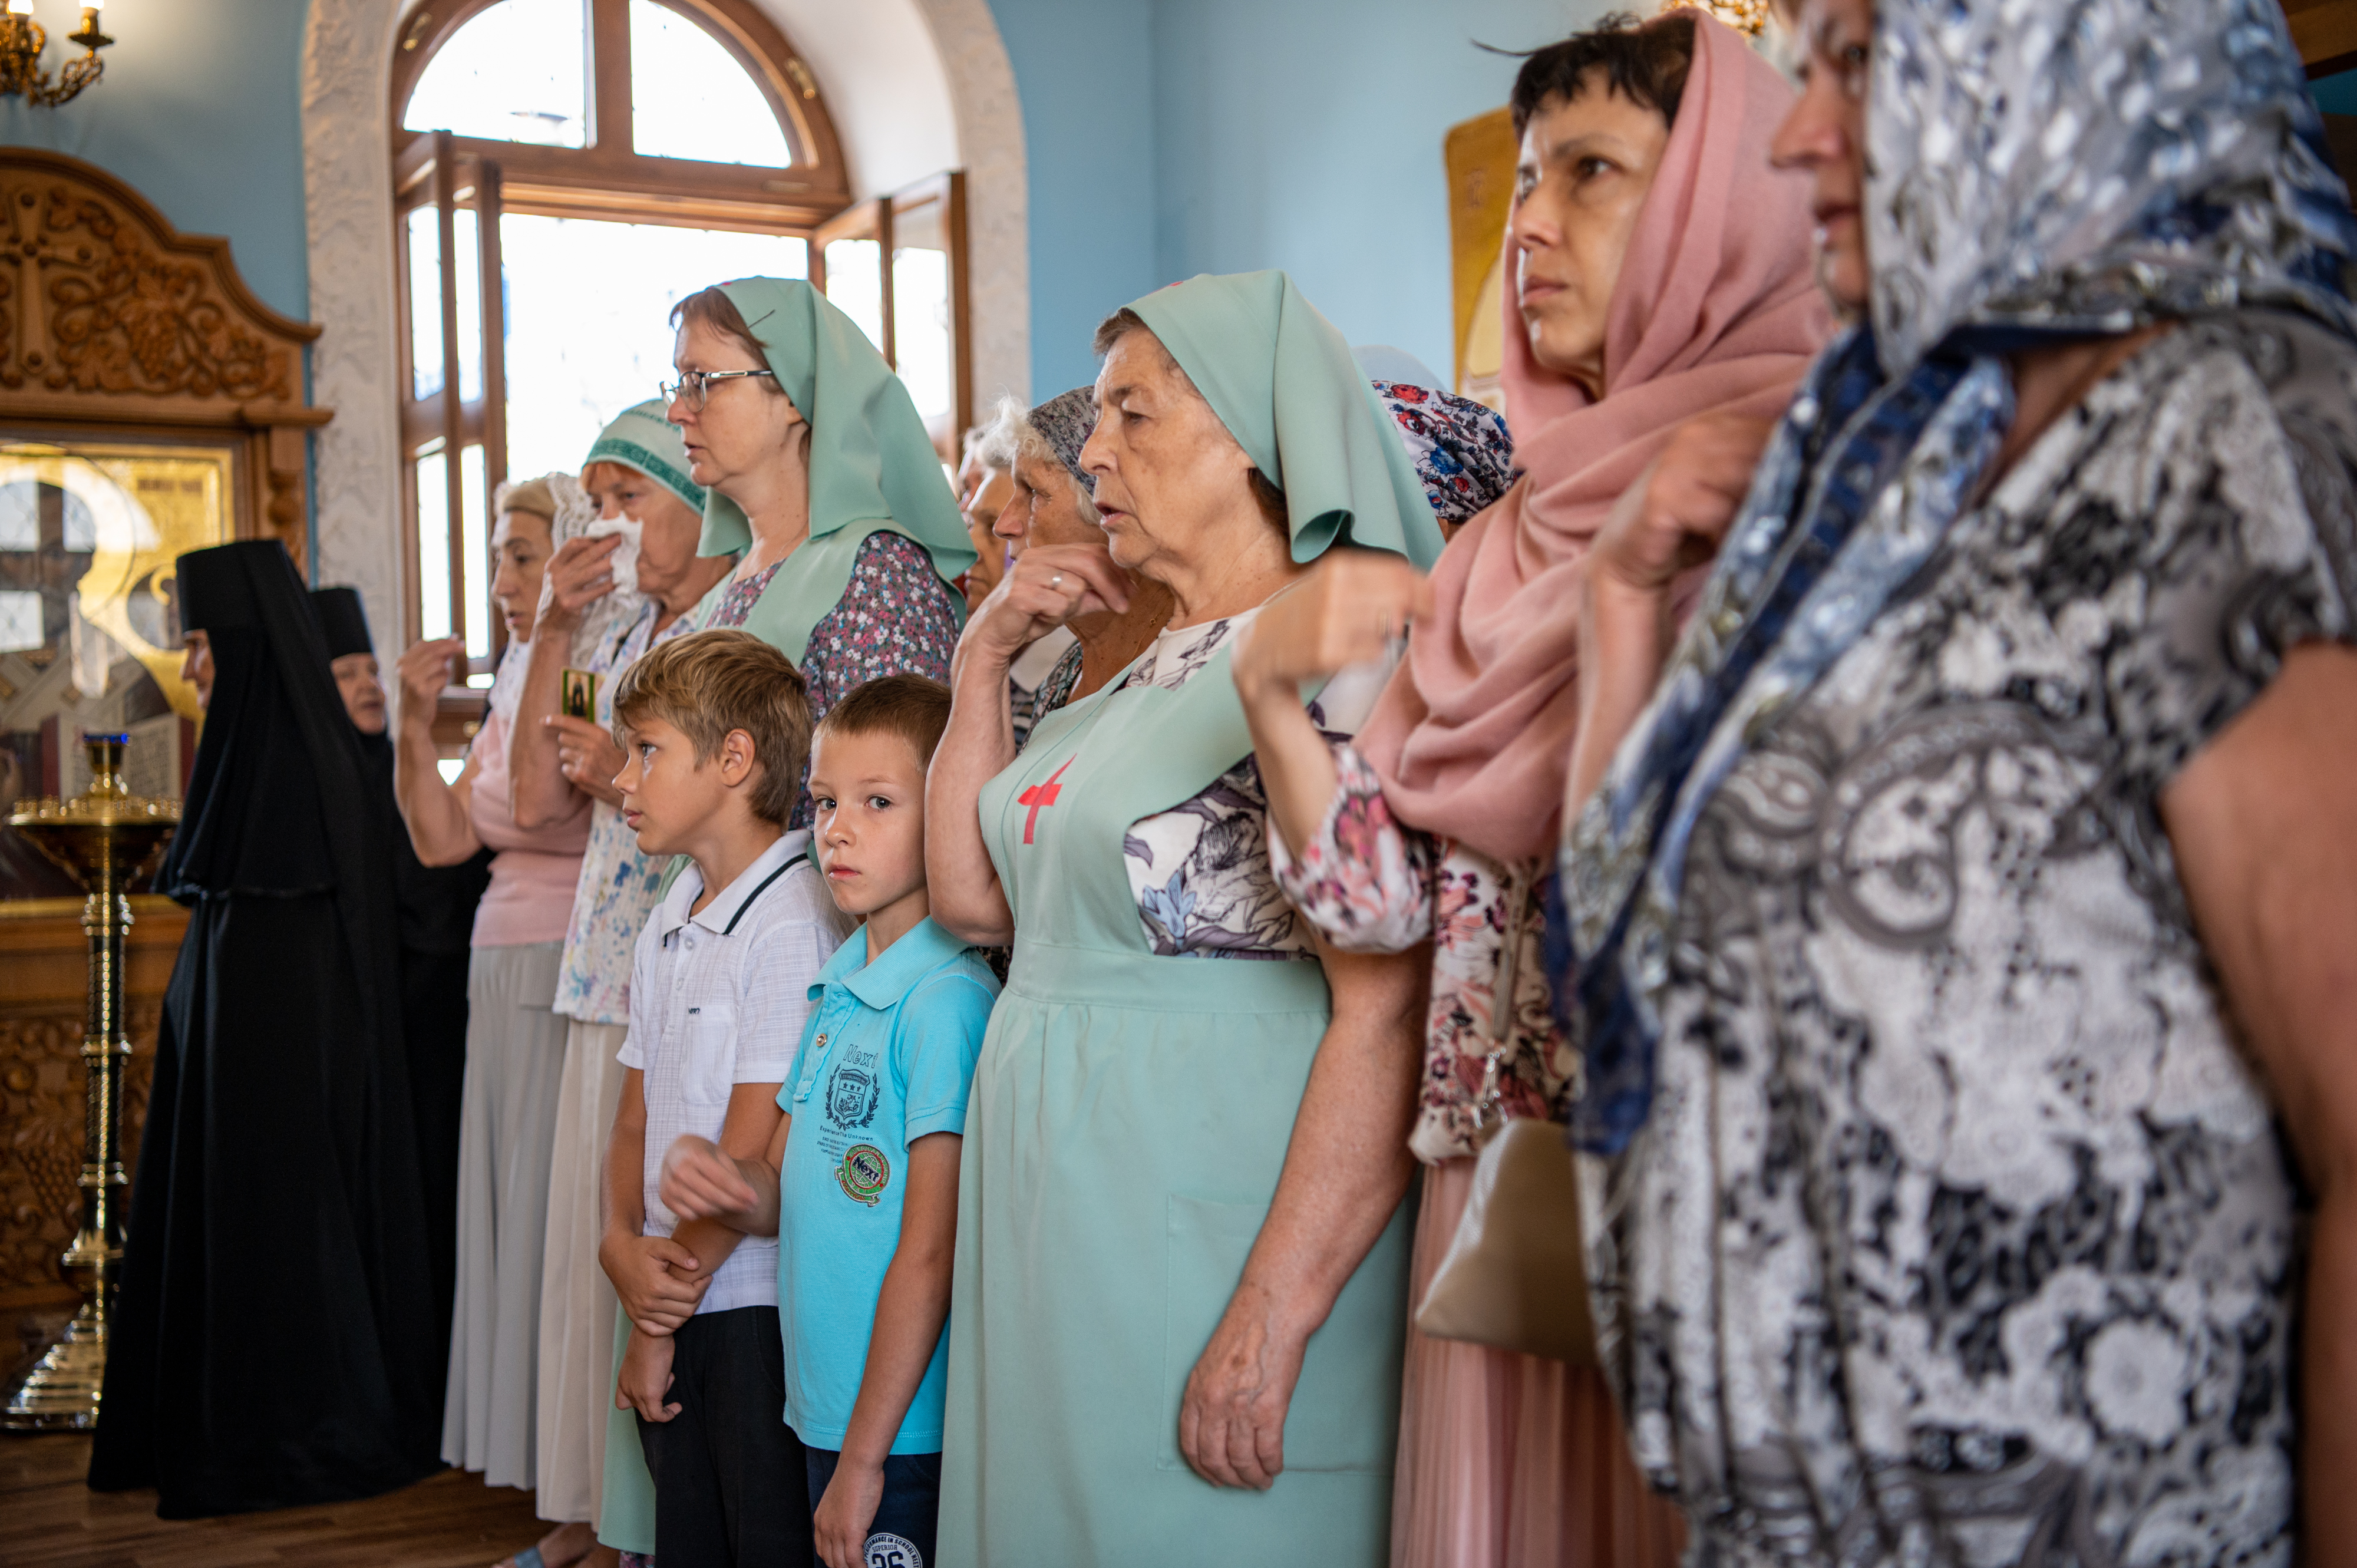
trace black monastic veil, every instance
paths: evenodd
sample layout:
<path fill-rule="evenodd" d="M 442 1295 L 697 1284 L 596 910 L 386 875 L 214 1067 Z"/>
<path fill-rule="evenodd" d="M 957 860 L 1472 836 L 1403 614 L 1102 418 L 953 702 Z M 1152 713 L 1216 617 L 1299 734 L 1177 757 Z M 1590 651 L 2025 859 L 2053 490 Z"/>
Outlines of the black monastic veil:
<path fill-rule="evenodd" d="M 490 880 L 492 851 L 485 847 L 456 866 L 427 866 L 418 859 L 399 811 L 393 789 L 394 750 L 389 735 L 355 732 L 361 750 L 363 791 L 371 816 L 384 826 L 390 866 L 385 875 L 396 908 L 401 1015 L 431 1256 L 434 1316 L 442 1359 L 447 1359 L 456 1271 L 457 1171 L 468 1009 L 468 977 L 472 929 L 478 905 Z M 314 589 L 309 596 L 331 660 L 375 651 L 361 596 L 350 585 Z"/>
<path fill-rule="evenodd" d="M 361 747 L 334 685 L 325 643 L 291 562 L 275 541 L 193 552 L 178 567 L 183 625 L 208 633 L 216 676 L 178 832 L 165 856 L 157 886 L 192 908 L 187 934 L 167 989 L 90 1483 L 102 1491 L 155 1487 L 162 1517 L 191 1517 L 364 1497 L 404 1486 L 437 1469 L 440 1337 L 403 1038 L 387 824 L 369 808 Z"/>

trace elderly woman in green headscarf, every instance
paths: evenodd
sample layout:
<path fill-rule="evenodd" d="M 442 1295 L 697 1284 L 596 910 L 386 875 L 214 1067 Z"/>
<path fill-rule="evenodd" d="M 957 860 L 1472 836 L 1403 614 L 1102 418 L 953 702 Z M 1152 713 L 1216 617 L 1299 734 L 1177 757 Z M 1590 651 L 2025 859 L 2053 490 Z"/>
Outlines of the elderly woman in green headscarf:
<path fill-rule="evenodd" d="M 1013 943 L 1013 965 L 976 1069 L 963 1152 L 941 1524 L 943 1563 L 1380 1562 L 1385 1558 L 1406 1286 L 1406 1138 L 1415 1099 L 1423 959 L 1333 953 L 1277 892 L 1266 851 L 1265 804 L 1229 663 L 1236 635 L 1314 559 L 1333 545 L 1393 552 L 1428 566 L 1442 541 L 1414 466 L 1340 335 L 1279 272 L 1194 279 L 1136 301 L 1099 329 L 1098 424 L 1082 453 L 1108 543 L 1029 549 L 973 618 L 959 650 L 953 715 L 930 777 L 928 858 L 933 918 L 970 940 Z M 1025 644 L 1076 616 L 1124 608 L 1139 577 L 1164 585 L 1177 604 L 1167 631 L 1105 688 L 1043 719 L 1018 757 L 1007 715 L 1006 666 Z M 1338 740 L 1357 728 L 1389 671 L 1381 661 L 1303 691 L 1312 718 Z"/>
<path fill-rule="evenodd" d="M 721 284 L 685 297 L 674 310 L 676 383 L 666 388 L 668 419 L 681 429 L 694 482 L 709 489 L 701 553 L 743 553 L 701 624 L 745 628 L 782 650 L 803 673 L 814 720 L 857 685 L 895 672 L 947 680 L 965 608 L 950 582 L 975 560 L 956 501 L 907 390 L 857 326 L 806 282 L 758 277 Z M 811 809 L 805 794 L 789 825 L 808 827 Z"/>

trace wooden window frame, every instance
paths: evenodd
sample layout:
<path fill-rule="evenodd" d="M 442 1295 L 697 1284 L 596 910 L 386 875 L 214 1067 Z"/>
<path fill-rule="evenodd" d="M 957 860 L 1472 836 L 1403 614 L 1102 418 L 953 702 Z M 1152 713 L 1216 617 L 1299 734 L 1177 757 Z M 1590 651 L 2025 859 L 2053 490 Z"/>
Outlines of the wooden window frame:
<path fill-rule="evenodd" d="M 970 263 L 965 182 L 963 171 L 948 171 L 920 180 L 889 195 L 858 202 L 817 227 L 810 236 L 810 280 L 824 293 L 827 285 L 826 246 L 841 240 L 871 240 L 878 242 L 881 348 L 887 360 L 898 367 L 898 339 L 892 274 L 896 228 L 900 218 L 937 201 L 942 205 L 942 230 L 950 264 L 952 398 L 949 430 L 931 432 L 946 462 L 957 462 L 956 444 L 962 433 L 974 425 L 970 309 Z"/>
<path fill-rule="evenodd" d="M 824 291 L 823 239 L 864 220 L 888 234 L 891 213 L 937 199 L 946 203 L 943 228 L 951 255 L 955 421 L 959 430 L 973 423 L 963 175 L 951 171 L 882 199 L 856 203 L 832 119 L 813 75 L 785 35 L 749 0 L 655 0 L 716 38 L 763 92 L 785 136 L 792 163 L 782 169 L 639 156 L 633 149 L 629 0 L 585 0 L 585 146 L 559 147 L 401 129 L 410 96 L 441 47 L 499 0 L 414 0 L 396 29 L 391 94 L 397 314 L 404 646 L 423 633 L 416 461 L 437 440 L 445 452 L 452 632 L 463 636 L 473 617 L 488 617 L 490 657 L 468 661 L 470 676 L 495 671 L 506 637 L 484 594 L 465 595 L 464 451 L 480 444 L 488 498 L 506 478 L 504 328 L 500 220 L 506 213 L 731 231 L 801 239 L 811 248 L 811 281 Z M 409 215 L 433 209 L 441 265 L 442 387 L 429 398 L 415 398 Z M 479 398 L 464 398 L 454 251 L 458 210 L 475 212 L 482 373 Z M 436 736 L 454 755 L 481 707 L 481 691 L 456 685 L 446 693 Z M 878 247 L 890 362 L 890 246 Z"/>

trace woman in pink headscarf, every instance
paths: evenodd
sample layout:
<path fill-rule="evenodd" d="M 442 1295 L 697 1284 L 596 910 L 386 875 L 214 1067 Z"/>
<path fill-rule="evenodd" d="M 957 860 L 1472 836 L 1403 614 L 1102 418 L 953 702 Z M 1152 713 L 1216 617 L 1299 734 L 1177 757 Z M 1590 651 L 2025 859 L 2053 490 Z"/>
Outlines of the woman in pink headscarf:
<path fill-rule="evenodd" d="M 1340 949 L 1434 951 L 1426 1057 L 1413 1150 L 1426 1165 L 1412 1287 L 1420 1300 L 1463 1215 L 1483 1133 L 1505 1117 L 1564 1118 L 1577 1058 L 1559 1036 L 1541 954 L 1544 880 L 1556 845 L 1566 763 L 1579 715 L 1580 582 L 1586 553 L 1620 497 L 1682 422 L 1710 412 L 1749 417 L 1763 436 L 1831 327 L 1811 276 L 1806 187 L 1768 168 L 1766 150 L 1792 91 L 1738 34 L 1694 10 L 1643 25 L 1609 25 L 1532 55 L 1512 100 L 1520 145 L 1503 378 L 1522 478 L 1454 537 L 1430 579 L 1360 552 L 1339 552 L 1262 613 L 1233 663 L 1270 795 L 1273 850 L 1284 891 Z M 1394 1564 L 1669 1563 L 1683 1532 L 1631 1466 L 1607 1388 L 1592 1369 L 1416 1333 L 1410 1335 L 1394 1509 Z M 1354 744 L 1331 746 L 1306 718 L 1297 687 L 1380 653 L 1395 632 L 1413 626 L 1405 659 Z M 1696 487 L 1743 492 L 1758 443 L 1735 442 L 1688 476 Z"/>

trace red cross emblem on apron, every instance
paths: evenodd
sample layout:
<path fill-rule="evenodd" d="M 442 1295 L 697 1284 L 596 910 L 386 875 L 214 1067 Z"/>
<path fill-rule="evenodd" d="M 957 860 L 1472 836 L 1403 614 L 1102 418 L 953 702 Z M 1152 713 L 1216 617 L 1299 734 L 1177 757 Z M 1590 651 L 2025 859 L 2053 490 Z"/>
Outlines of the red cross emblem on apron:
<path fill-rule="evenodd" d="M 1076 755 L 1061 765 L 1042 783 L 1027 788 L 1017 798 L 1017 802 L 1029 807 L 1022 842 L 1027 845 L 1031 844 L 1037 819 L 1040 810 L 1056 802 L 1060 792 L 1059 779 L 1076 758 Z"/>

